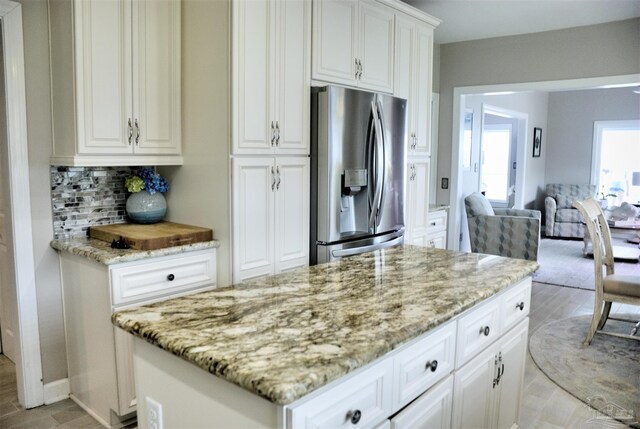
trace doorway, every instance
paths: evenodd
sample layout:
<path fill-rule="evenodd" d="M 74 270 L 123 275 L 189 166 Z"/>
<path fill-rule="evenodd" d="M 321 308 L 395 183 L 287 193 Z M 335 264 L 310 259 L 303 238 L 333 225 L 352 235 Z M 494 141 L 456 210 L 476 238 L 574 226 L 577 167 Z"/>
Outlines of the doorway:
<path fill-rule="evenodd" d="M 466 113 L 466 97 L 484 94 L 504 95 L 534 91 L 564 91 L 584 89 L 637 86 L 640 81 L 640 74 L 629 74 L 631 75 L 608 76 L 589 78 L 505 84 L 494 84 L 477 86 L 457 87 L 453 88 L 453 108 L 451 170 L 450 213 L 448 229 L 449 231 L 447 248 L 454 250 L 464 250 L 464 240 L 463 236 L 467 223 L 466 215 L 464 207 L 464 197 L 469 194 L 468 190 L 470 171 L 473 172 L 473 163 L 470 170 L 465 168 L 464 129 L 464 121 Z M 519 208 L 519 199 L 523 199 L 522 192 L 517 191 L 521 188 L 517 173 L 516 178 L 516 185 L 515 206 Z M 527 141 L 523 149 L 528 155 L 532 148 L 531 142 Z M 473 134 L 476 132 L 475 119 L 479 112 L 474 112 Z M 519 163 L 518 171 L 527 169 L 525 164 Z M 519 150 L 518 158 L 525 160 L 525 154 Z M 526 131 L 523 137 L 527 138 Z"/>
<path fill-rule="evenodd" d="M 480 140 L 480 160 L 479 191 L 483 192 L 493 207 L 502 208 L 509 208 L 515 206 L 515 195 L 518 147 L 517 118 L 495 113 L 486 108 L 483 113 L 482 132 Z"/>
<path fill-rule="evenodd" d="M 0 40 L 2 47 L 0 65 L 3 97 L 0 101 L 3 113 L 3 126 L 0 143 L 5 160 L 2 164 L 3 200 L 3 241 L 7 250 L 8 269 L 3 269 L 3 290 L 10 286 L 11 291 L 1 296 L 3 310 L 10 308 L 8 315 L 4 310 L 2 316 L 5 321 L 2 326 L 4 351 L 8 348 L 7 323 L 13 338 L 12 344 L 16 371 L 18 401 L 26 408 L 32 408 L 43 404 L 44 400 L 36 292 L 29 174 L 24 59 L 22 6 L 14 1 L 0 0 Z M 13 320 L 5 322 L 10 315 Z"/>

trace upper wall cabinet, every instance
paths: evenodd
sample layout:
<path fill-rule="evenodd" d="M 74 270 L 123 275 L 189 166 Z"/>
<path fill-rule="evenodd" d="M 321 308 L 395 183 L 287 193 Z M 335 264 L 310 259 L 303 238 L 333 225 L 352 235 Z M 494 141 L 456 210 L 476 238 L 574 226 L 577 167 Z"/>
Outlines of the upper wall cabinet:
<path fill-rule="evenodd" d="M 180 2 L 175 0 L 51 0 L 49 4 L 54 138 L 54 148 L 51 163 L 57 165 L 93 166 L 100 165 L 182 165 L 181 148 L 181 97 Z"/>
<path fill-rule="evenodd" d="M 318 0 L 313 2 L 313 43 L 312 78 L 316 80 L 347 85 L 377 91 L 393 93 L 394 21 L 394 10 L 378 2 L 369 0 Z"/>
<path fill-rule="evenodd" d="M 233 2 L 233 139 L 232 154 L 268 154 L 305 155 L 309 153 L 310 63 L 310 5 L 308 1 L 290 0 L 245 0 Z"/>
<path fill-rule="evenodd" d="M 408 100 L 409 110 L 409 122 L 408 127 L 409 133 L 407 155 L 428 156 L 430 151 L 430 135 L 432 68 L 433 30 L 431 26 L 403 14 L 397 14 L 396 19 L 395 76 L 394 95 Z"/>

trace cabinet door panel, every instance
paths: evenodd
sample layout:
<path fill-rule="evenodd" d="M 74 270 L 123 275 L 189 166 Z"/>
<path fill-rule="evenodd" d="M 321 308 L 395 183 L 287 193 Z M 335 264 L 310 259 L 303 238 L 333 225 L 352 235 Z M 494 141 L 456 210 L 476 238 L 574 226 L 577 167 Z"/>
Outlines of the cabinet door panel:
<path fill-rule="evenodd" d="M 404 18 L 398 14 L 396 18 L 395 35 L 395 48 L 394 95 L 408 100 L 409 124 L 409 133 L 413 132 L 412 115 L 413 110 L 412 105 L 413 97 L 411 96 L 412 86 L 412 63 L 415 41 L 415 26 L 411 20 Z M 412 142 L 408 141 L 409 145 Z"/>
<path fill-rule="evenodd" d="M 415 102 L 412 106 L 414 109 L 414 117 L 416 122 L 414 128 L 416 135 L 416 145 L 414 153 L 429 154 L 430 150 L 429 145 L 430 138 L 431 98 L 432 60 L 433 38 L 433 31 L 417 25 L 416 30 L 415 73 L 414 81 L 415 89 L 413 94 L 416 98 Z"/>
<path fill-rule="evenodd" d="M 519 420 L 519 414 L 522 392 L 528 333 L 528 318 L 511 331 L 506 334 L 502 341 L 499 351 L 502 362 L 498 365 L 504 365 L 504 371 L 500 378 L 500 395 L 496 406 L 499 407 L 497 427 L 500 429 L 507 429 L 516 426 Z"/>
<path fill-rule="evenodd" d="M 309 107 L 310 56 L 309 47 L 310 2 L 295 0 L 282 0 L 278 3 L 280 7 L 278 15 L 280 19 L 277 27 L 279 31 L 279 49 L 277 74 L 278 78 L 278 104 L 277 113 L 275 118 L 278 122 L 279 132 L 279 138 L 276 149 L 277 153 L 298 154 L 309 154 Z"/>
<path fill-rule="evenodd" d="M 493 404 L 495 396 L 495 389 L 493 385 L 496 367 L 495 363 L 496 355 L 494 347 L 490 348 L 465 365 L 454 374 L 454 388 L 455 396 L 453 400 L 452 429 L 479 428 L 493 428 L 492 421 Z"/>
<path fill-rule="evenodd" d="M 272 52 L 275 34 L 272 23 L 274 19 L 275 3 L 262 0 L 233 1 L 233 19 L 234 43 L 233 74 L 234 79 L 233 152 L 237 154 L 246 153 L 272 153 L 272 131 L 270 125 L 275 119 L 270 117 L 274 107 L 275 93 L 271 93 L 272 82 L 274 78 L 275 56 Z"/>
<path fill-rule="evenodd" d="M 180 154 L 181 123 L 180 22 L 180 2 L 168 0 L 145 0 L 133 2 L 133 26 L 135 33 L 133 40 L 133 75 L 134 117 L 139 123 L 134 132 L 135 152 L 142 154 Z"/>
<path fill-rule="evenodd" d="M 451 425 L 451 415 L 453 396 L 453 377 L 450 376 L 425 393 L 414 402 L 391 420 L 391 429 L 448 429 Z"/>
<path fill-rule="evenodd" d="M 309 259 L 309 214 L 310 193 L 309 189 L 310 183 L 310 163 L 309 158 L 277 158 L 276 204 L 275 222 L 276 252 L 276 272 L 308 265 Z"/>
<path fill-rule="evenodd" d="M 387 92 L 393 92 L 393 62 L 394 40 L 394 15 L 392 10 L 378 3 L 360 1 L 360 49 L 359 58 L 362 64 L 362 75 L 358 85 L 364 88 Z"/>
<path fill-rule="evenodd" d="M 358 42 L 358 0 L 324 0 L 313 2 L 314 11 L 313 16 L 313 47 L 312 78 L 315 79 L 355 86 L 356 82 L 355 76 L 356 70 L 355 64 Z"/>
<path fill-rule="evenodd" d="M 78 146 L 77 150 L 79 154 L 126 154 L 132 151 L 128 141 L 127 119 L 132 116 L 131 59 L 131 32 L 129 3 L 110 1 L 75 2 L 76 10 L 75 20 L 76 30 L 75 36 L 79 45 L 76 62 L 78 133 Z"/>
<path fill-rule="evenodd" d="M 421 237 L 427 237 L 428 221 L 428 205 L 429 201 L 428 192 L 429 159 L 410 159 L 409 178 L 413 169 L 414 175 L 414 179 L 408 182 L 407 205 L 409 212 L 408 219 L 406 228 L 409 234 L 411 242 L 420 241 Z"/>
<path fill-rule="evenodd" d="M 235 158 L 233 162 L 233 211 L 234 215 L 233 236 L 233 252 L 234 256 L 233 279 L 234 283 L 258 276 L 273 274 L 273 266 L 274 260 L 273 251 L 274 229 L 273 225 L 275 177 L 272 173 L 275 169 L 272 158 L 253 158 L 241 159 Z"/>

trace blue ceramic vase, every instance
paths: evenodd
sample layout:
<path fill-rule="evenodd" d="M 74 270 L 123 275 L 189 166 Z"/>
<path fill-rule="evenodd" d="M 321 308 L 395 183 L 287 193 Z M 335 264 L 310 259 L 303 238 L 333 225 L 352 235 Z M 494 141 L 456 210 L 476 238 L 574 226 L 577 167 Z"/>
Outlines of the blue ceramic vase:
<path fill-rule="evenodd" d="M 127 214 L 131 222 L 141 224 L 152 224 L 161 221 L 165 216 L 167 208 L 166 200 L 163 194 L 159 192 L 152 194 L 144 190 L 139 192 L 133 193 L 127 198 L 126 207 Z"/>

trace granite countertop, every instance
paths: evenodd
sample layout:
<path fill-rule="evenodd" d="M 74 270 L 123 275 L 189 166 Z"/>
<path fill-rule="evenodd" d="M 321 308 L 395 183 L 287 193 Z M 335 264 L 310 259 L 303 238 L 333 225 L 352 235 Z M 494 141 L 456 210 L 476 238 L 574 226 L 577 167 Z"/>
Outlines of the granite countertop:
<path fill-rule="evenodd" d="M 73 238 L 71 239 L 57 239 L 50 242 L 51 247 L 59 251 L 64 251 L 75 255 L 82 256 L 106 265 L 135 261 L 150 258 L 173 255 L 189 251 L 193 251 L 219 247 L 220 243 L 216 240 L 185 245 L 176 246 L 154 250 L 113 249 L 108 242 L 91 238 Z"/>
<path fill-rule="evenodd" d="M 138 337 L 277 404 L 289 404 L 318 388 L 380 357 L 529 275 L 538 268 L 537 262 L 405 245 L 377 251 L 219 289 L 186 296 L 115 313 L 111 318 L 114 324 Z"/>

